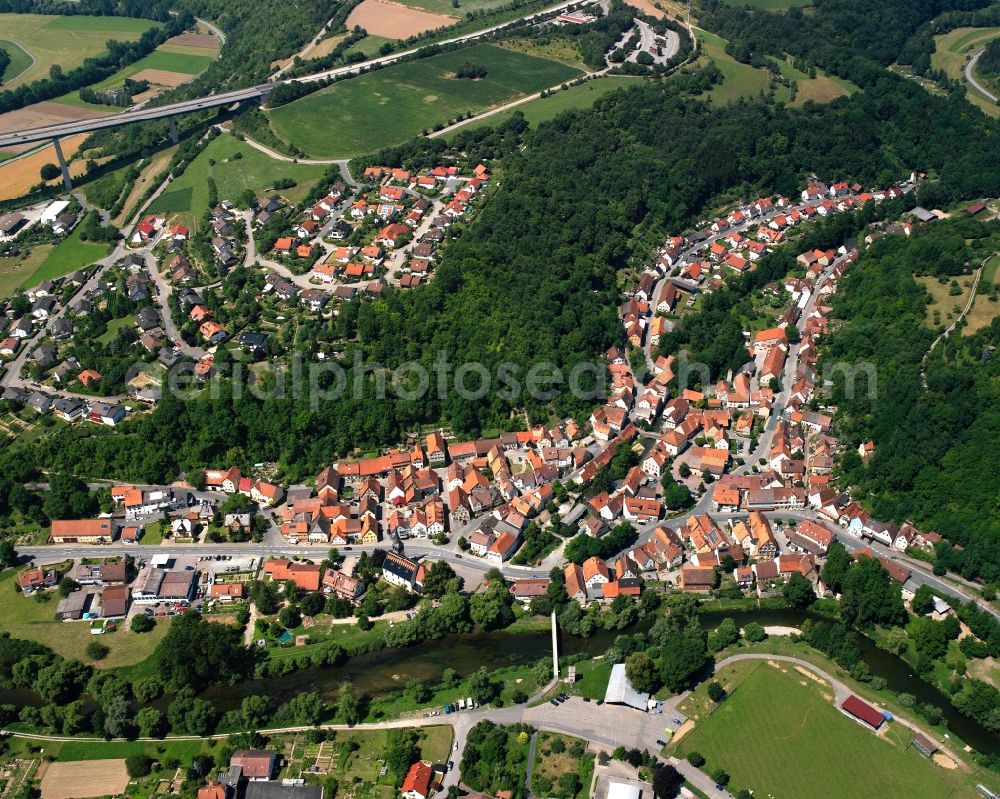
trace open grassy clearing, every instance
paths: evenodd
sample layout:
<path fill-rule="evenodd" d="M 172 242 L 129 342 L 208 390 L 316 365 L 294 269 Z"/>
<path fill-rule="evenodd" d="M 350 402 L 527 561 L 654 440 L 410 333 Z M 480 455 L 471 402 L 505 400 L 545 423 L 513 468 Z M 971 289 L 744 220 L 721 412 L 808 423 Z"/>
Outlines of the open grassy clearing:
<path fill-rule="evenodd" d="M 932 66 L 945 72 L 949 78 L 956 79 L 964 81 L 964 68 L 969 58 L 993 39 L 1000 36 L 1000 26 L 987 28 L 958 28 L 946 34 L 934 37 L 935 50 L 931 58 Z M 966 98 L 990 116 L 1000 116 L 1000 108 L 971 86 L 967 85 Z"/>
<path fill-rule="evenodd" d="M 479 44 L 471 47 L 392 67 L 340 83 L 271 112 L 271 123 L 279 135 L 313 155 L 329 157 L 350 157 L 402 142 L 447 119 L 468 112 L 474 113 L 576 77 L 580 71 L 561 63 L 513 52 L 493 45 Z M 485 66 L 487 77 L 476 80 L 455 78 L 454 73 L 463 63 Z"/>
<path fill-rule="evenodd" d="M 550 120 L 567 110 L 589 108 L 600 98 L 614 91 L 643 83 L 645 77 L 607 75 L 556 92 L 544 98 L 537 98 L 526 102 L 516 107 L 479 120 L 471 121 L 456 129 L 456 133 L 476 128 L 495 127 L 504 123 L 518 112 L 522 114 L 531 127 L 536 127 L 540 123 Z"/>
<path fill-rule="evenodd" d="M 10 59 L 6 68 L 0 77 L 0 81 L 5 85 L 11 82 L 32 66 L 33 60 L 32 56 L 20 45 L 16 42 L 4 40 L 0 40 L 0 50 L 5 51 L 9 55 Z"/>
<path fill-rule="evenodd" d="M 43 280 L 60 277 L 79 268 L 90 264 L 104 257 L 110 251 L 106 244 L 86 242 L 80 238 L 78 227 L 54 249 L 36 271 L 24 282 L 23 287 L 28 288 Z"/>
<path fill-rule="evenodd" d="M 112 38 L 122 41 L 135 41 L 144 31 L 157 25 L 153 20 L 107 16 L 58 16 L 35 14 L 1 14 L 0 19 L 0 35 L 4 40 L 13 42 L 36 61 L 21 72 L 4 88 L 15 88 L 19 85 L 47 76 L 52 65 L 58 63 L 66 72 L 81 65 L 85 58 L 105 53 L 105 42 Z"/>
<path fill-rule="evenodd" d="M 706 58 L 714 62 L 724 77 L 723 83 L 715 85 L 708 94 L 714 102 L 722 104 L 733 102 L 742 97 L 750 98 L 769 91 L 771 80 L 767 72 L 739 62 L 725 52 L 726 40 L 700 29 L 697 33 L 701 48 L 701 58 Z M 789 94 L 787 87 L 779 86 L 775 92 L 776 99 L 787 101 Z"/>
<path fill-rule="evenodd" d="M 322 165 L 295 164 L 273 159 L 247 144 L 229 135 L 220 135 L 209 144 L 186 169 L 183 175 L 171 183 L 152 205 L 150 210 L 180 217 L 189 227 L 198 228 L 198 219 L 207 208 L 208 202 L 207 178 L 212 177 L 216 183 L 220 200 L 233 200 L 248 188 L 258 193 L 271 186 L 276 180 L 287 177 L 297 181 L 298 186 L 281 192 L 292 202 L 303 198 L 317 179 L 324 174 L 326 167 Z"/>
<path fill-rule="evenodd" d="M 911 748 L 905 748 L 910 738 L 909 730 L 892 724 L 884 735 L 876 736 L 839 712 L 820 692 L 829 688 L 798 673 L 788 663 L 776 668 L 762 662 L 737 686 L 732 694 L 676 745 L 679 755 L 698 750 L 707 761 L 706 768 L 723 768 L 731 775 L 733 787 L 748 787 L 758 795 L 766 794 L 777 799 L 867 799 L 876 784 L 883 795 L 913 799 L 940 799 L 966 795 L 946 772 L 937 768 Z"/>
<path fill-rule="evenodd" d="M 848 95 L 858 90 L 857 86 L 847 80 L 829 75 L 817 69 L 816 78 L 811 78 L 805 73 L 794 67 L 789 59 L 782 59 L 772 58 L 784 78 L 798 82 L 796 96 L 791 105 L 800 106 L 809 101 L 820 103 L 828 102 L 842 96 Z"/>
<path fill-rule="evenodd" d="M 515 39 L 499 43 L 500 47 L 525 54 L 561 62 L 582 71 L 587 71 L 587 67 L 582 61 L 576 41 L 569 37 L 550 36 L 544 43 L 534 39 Z"/>
<path fill-rule="evenodd" d="M 990 325 L 995 317 L 1000 314 L 1000 301 L 990 299 L 994 295 L 992 290 L 987 293 L 978 293 L 971 308 L 966 317 L 967 326 L 963 332 L 967 333 L 973 333 Z M 987 260 L 984 265 L 979 287 L 984 288 L 988 284 L 994 284 L 1000 267 L 1000 253 Z"/>
<path fill-rule="evenodd" d="M 6 257 L 0 258 L 0 297 L 8 297 L 13 295 L 21 285 L 30 280 L 32 275 L 47 258 L 53 247 L 52 245 L 39 245 L 33 247 L 28 253 L 15 257 Z"/>
<path fill-rule="evenodd" d="M 85 655 L 85 646 L 93 640 L 88 621 L 62 622 L 53 619 L 59 599 L 58 592 L 52 591 L 35 596 L 25 597 L 16 591 L 15 570 L 9 570 L 0 577 L 0 628 L 14 637 L 37 641 L 64 657 L 75 658 L 88 663 L 92 662 Z M 158 643 L 165 635 L 169 625 L 169 619 L 157 619 L 156 627 L 150 632 L 139 635 L 121 627 L 116 632 L 103 634 L 99 640 L 111 650 L 101 665 L 107 667 L 125 666 L 139 663 L 150 656 Z"/>
<path fill-rule="evenodd" d="M 973 280 L 973 276 L 958 276 L 954 280 L 957 284 L 961 293 L 956 295 L 951 294 L 953 281 L 949 278 L 946 282 L 942 283 L 935 277 L 916 277 L 917 282 L 926 288 L 932 299 L 932 303 L 927 306 L 926 321 L 929 327 L 935 328 L 941 325 L 947 326 L 957 318 L 968 299 Z"/>

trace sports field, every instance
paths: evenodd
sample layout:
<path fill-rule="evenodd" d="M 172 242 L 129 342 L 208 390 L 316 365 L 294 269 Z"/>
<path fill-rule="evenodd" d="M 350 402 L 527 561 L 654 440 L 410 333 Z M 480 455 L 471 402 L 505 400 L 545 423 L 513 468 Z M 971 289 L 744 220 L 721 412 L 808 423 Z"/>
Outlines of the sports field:
<path fill-rule="evenodd" d="M 556 92 L 544 98 L 538 98 L 526 102 L 511 109 L 466 124 L 456 129 L 449 137 L 462 132 L 478 128 L 499 126 L 508 120 L 518 112 L 522 113 L 529 125 L 535 127 L 540 123 L 550 120 L 567 110 L 589 108 L 600 98 L 619 89 L 641 84 L 646 79 L 638 76 L 629 76 L 607 75 Z"/>
<path fill-rule="evenodd" d="M 34 14 L 1 14 L 0 19 L 0 39 L 17 44 L 35 62 L 25 69 L 23 54 L 18 58 L 23 68 L 5 88 L 11 88 L 47 76 L 52 65 L 58 63 L 66 72 L 81 65 L 85 58 L 104 53 L 106 40 L 113 38 L 123 42 L 137 40 L 143 32 L 157 25 L 153 20 L 107 16 L 58 16 Z"/>
<path fill-rule="evenodd" d="M 323 157 L 350 157 L 402 142 L 447 119 L 468 112 L 475 113 L 576 77 L 580 71 L 566 65 L 485 44 L 478 45 L 412 62 L 396 65 L 374 73 L 347 80 L 270 112 L 271 123 L 278 135 L 312 155 Z M 476 80 L 455 78 L 454 73 L 463 63 L 485 66 L 486 77 Z"/>
<path fill-rule="evenodd" d="M 314 183 L 326 170 L 326 166 L 289 163 L 273 159 L 229 135 L 221 135 L 208 144 L 206 148 L 151 206 L 151 211 L 178 216 L 187 226 L 197 229 L 199 218 L 208 205 L 207 177 L 215 179 L 220 200 L 233 200 L 248 188 L 258 193 L 271 186 L 276 180 L 288 177 L 298 182 L 294 188 L 283 190 L 282 194 L 291 201 L 302 200 Z"/>
<path fill-rule="evenodd" d="M 730 776 L 732 789 L 750 788 L 756 796 L 768 796 L 774 799 L 868 799 L 874 795 L 912 799 L 943 799 L 968 795 L 941 767 L 936 767 L 910 747 L 908 730 L 894 723 L 879 737 L 844 715 L 819 692 L 829 690 L 825 683 L 818 684 L 791 668 L 778 669 L 761 662 L 712 714 L 701 721 L 677 744 L 680 757 L 696 750 L 706 759 L 704 771 L 722 767 Z"/>

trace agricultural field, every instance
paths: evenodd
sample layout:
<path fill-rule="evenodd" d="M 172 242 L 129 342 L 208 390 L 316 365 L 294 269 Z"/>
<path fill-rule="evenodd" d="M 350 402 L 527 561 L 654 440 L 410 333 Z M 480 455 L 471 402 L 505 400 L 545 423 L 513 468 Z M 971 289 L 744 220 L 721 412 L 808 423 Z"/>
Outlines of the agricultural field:
<path fill-rule="evenodd" d="M 454 134 L 467 130 L 501 125 L 517 113 L 521 113 L 532 128 L 551 119 L 568 110 L 589 108 L 600 98 L 614 91 L 642 83 L 646 78 L 635 76 L 606 75 L 556 92 L 546 97 L 529 100 L 515 107 L 475 121 L 471 121 L 455 129 Z"/>
<path fill-rule="evenodd" d="M 126 79 L 146 80 L 152 85 L 149 91 L 134 98 L 137 102 L 145 100 L 159 92 L 182 84 L 206 69 L 216 57 L 217 50 L 178 45 L 163 44 L 147 56 L 122 69 L 105 79 L 88 87 L 96 91 L 122 86 Z M 79 93 L 75 91 L 57 98 L 54 102 L 86 108 L 116 111 L 122 110 L 99 104 L 86 103 L 79 98 Z"/>
<path fill-rule="evenodd" d="M 7 570 L 0 578 L 0 628 L 14 637 L 37 641 L 64 657 L 90 662 L 85 653 L 86 645 L 93 639 L 87 622 L 61 622 L 53 619 L 59 599 L 57 592 L 43 592 L 39 598 L 22 596 L 16 589 L 15 570 Z M 102 634 L 99 641 L 110 648 L 110 652 L 101 664 L 106 667 L 131 666 L 146 659 L 167 632 L 169 619 L 158 619 L 156 627 L 150 632 L 139 635 L 121 627 L 115 632 Z"/>
<path fill-rule="evenodd" d="M 830 691 L 825 682 L 814 682 L 790 667 L 777 668 L 761 662 L 734 688 L 730 696 L 677 743 L 676 752 L 680 757 L 697 750 L 706 760 L 705 769 L 723 768 L 731 777 L 733 788 L 749 788 L 757 795 L 783 799 L 862 799 L 872 796 L 872 786 L 877 784 L 882 795 L 915 799 L 943 799 L 971 794 L 956 792 L 958 787 L 945 770 L 936 767 L 907 745 L 912 733 L 893 723 L 879 737 L 842 714 L 822 693 Z"/>
<path fill-rule="evenodd" d="M 0 200 L 13 199 L 24 194 L 41 181 L 40 170 L 44 164 L 57 162 L 54 148 L 50 145 L 15 160 L 4 161 L 0 166 Z M 79 134 L 60 141 L 65 158 L 70 159 L 78 150 L 88 134 Z M 83 159 L 70 160 L 69 167 L 72 176 L 76 177 L 85 173 L 86 165 Z M 57 176 L 49 185 L 61 184 L 62 178 Z M 66 107 L 52 103 L 57 107 Z M 92 115 L 87 112 L 86 116 Z M 48 124 L 44 122 L 37 124 Z"/>
<path fill-rule="evenodd" d="M 29 67 L 24 64 L 24 55 L 19 55 L 17 60 L 22 70 L 15 73 L 13 59 L 11 72 L 17 76 L 4 86 L 9 89 L 47 76 L 52 65 L 57 64 L 67 71 L 80 66 L 86 58 L 104 53 L 106 40 L 113 38 L 122 41 L 135 41 L 144 32 L 158 24 L 151 20 L 108 16 L 58 16 L 34 14 L 3 14 L 0 18 L 0 36 L 6 42 L 12 42 L 34 61 Z"/>
<path fill-rule="evenodd" d="M 471 47 L 392 67 L 342 82 L 270 112 L 271 123 L 278 135 L 313 155 L 327 157 L 350 157 L 402 142 L 452 117 L 468 112 L 475 113 L 576 77 L 581 72 L 564 64 L 518 53 L 491 45 L 479 44 Z M 484 66 L 488 74 L 482 79 L 460 79 L 453 75 L 464 63 Z"/>
<path fill-rule="evenodd" d="M 930 61 L 934 68 L 943 70 L 949 78 L 956 79 L 964 81 L 964 68 L 970 56 L 983 47 L 991 40 L 1000 36 L 1000 27 L 987 28 L 958 28 L 946 34 L 934 37 L 935 49 Z M 969 85 L 966 94 L 967 99 L 991 116 L 1000 116 L 1000 108 Z"/>
<path fill-rule="evenodd" d="M 85 797 L 98 797 L 123 793 L 129 781 L 124 759 L 109 759 L 71 762 L 61 762 L 49 764 L 41 781 L 41 793 L 48 799 L 81 799 Z"/>
<path fill-rule="evenodd" d="M 208 176 L 215 180 L 220 200 L 233 200 L 248 188 L 259 193 L 281 178 L 290 178 L 298 182 L 296 187 L 281 192 L 290 201 L 300 200 L 307 194 L 313 183 L 325 173 L 326 167 L 322 165 L 294 164 L 273 159 L 249 145 L 229 135 L 221 135 L 208 144 L 204 151 L 188 166 L 183 175 L 171 183 L 150 207 L 151 211 L 178 216 L 187 226 L 197 229 L 199 218 L 208 207 Z"/>
<path fill-rule="evenodd" d="M 812 0 L 722 0 L 729 5 L 740 6 L 745 5 L 769 11 L 779 11 L 786 10 L 793 7 L 802 7 L 812 5 Z"/>
<path fill-rule="evenodd" d="M 365 0 L 351 12 L 346 21 L 347 30 L 351 30 L 356 26 L 360 26 L 373 35 L 397 40 L 451 25 L 457 20 L 457 15 L 428 12 L 419 7 L 382 0 Z"/>

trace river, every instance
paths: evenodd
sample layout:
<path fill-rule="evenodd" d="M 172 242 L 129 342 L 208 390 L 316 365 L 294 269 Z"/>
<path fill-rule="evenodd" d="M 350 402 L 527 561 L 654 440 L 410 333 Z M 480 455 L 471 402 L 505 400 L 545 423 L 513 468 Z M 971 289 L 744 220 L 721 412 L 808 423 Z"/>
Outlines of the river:
<path fill-rule="evenodd" d="M 465 677 L 485 665 L 492 669 L 531 664 L 551 656 L 551 637 L 548 631 L 484 633 L 480 631 L 408 648 L 386 649 L 355 656 L 341 666 L 330 668 L 308 668 L 264 680 L 248 680 L 233 686 L 214 685 L 201 694 L 223 711 L 237 707 L 245 696 L 256 694 L 265 695 L 280 703 L 303 691 L 314 691 L 333 702 L 342 683 L 350 680 L 361 694 L 377 695 L 403 688 L 414 676 L 426 683 L 436 683 L 449 666 Z M 906 661 L 876 646 L 871 639 L 859 634 L 857 644 L 872 674 L 883 678 L 893 693 L 910 693 L 919 702 L 940 708 L 947 726 L 963 741 L 983 753 L 1000 754 L 1000 738 L 975 721 L 959 713 L 946 695 L 914 673 Z M 724 618 L 731 617 L 741 626 L 753 621 L 765 626 L 799 627 L 805 619 L 829 620 L 820 615 L 789 609 L 755 609 L 746 611 L 708 611 L 701 614 L 699 623 L 706 628 L 713 628 Z M 560 655 L 597 655 L 605 652 L 621 632 L 634 633 L 649 628 L 647 621 L 626 631 L 600 631 L 586 639 L 564 634 L 560 636 Z M 40 703 L 32 691 L 0 691 L 0 702 L 11 702 L 17 705 Z M 165 697 L 155 704 L 164 709 L 169 699 Z"/>

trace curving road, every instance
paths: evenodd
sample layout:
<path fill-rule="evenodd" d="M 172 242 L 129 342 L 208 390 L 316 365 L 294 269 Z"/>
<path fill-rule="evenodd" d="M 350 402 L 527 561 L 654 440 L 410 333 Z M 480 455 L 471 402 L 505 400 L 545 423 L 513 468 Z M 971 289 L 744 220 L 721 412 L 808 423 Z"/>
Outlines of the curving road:
<path fill-rule="evenodd" d="M 0 134 L 0 149 L 102 129 L 118 127 L 132 123 L 166 118 L 181 114 L 236 104 L 244 101 L 265 99 L 278 83 L 307 83 L 327 80 L 332 78 L 360 74 L 373 68 L 390 65 L 418 52 L 428 45 L 421 45 L 414 48 L 354 64 L 277 82 L 272 82 L 151 108 L 134 109 L 115 115 L 26 129 Z M 535 13 L 469 33 L 440 41 L 435 45 L 445 45 L 476 41 L 497 31 L 526 22 L 533 22 L 580 4 L 581 0 L 566 0 Z M 215 34 L 224 36 L 220 30 L 211 26 Z"/>
<path fill-rule="evenodd" d="M 993 103 L 1000 103 L 1000 99 L 981 84 L 974 75 L 975 66 L 978 60 L 985 50 L 985 47 L 974 54 L 966 64 L 964 72 L 967 82 Z"/>

